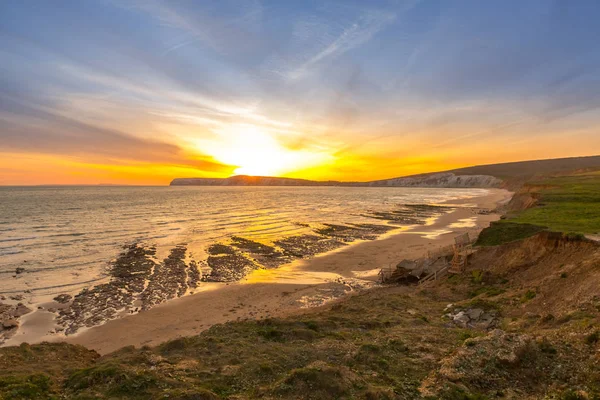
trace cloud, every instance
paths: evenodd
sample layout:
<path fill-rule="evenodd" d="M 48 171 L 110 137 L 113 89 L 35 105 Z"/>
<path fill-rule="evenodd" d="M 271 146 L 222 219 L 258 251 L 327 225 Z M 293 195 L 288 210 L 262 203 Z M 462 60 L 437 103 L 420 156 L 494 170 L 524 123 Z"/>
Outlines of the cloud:
<path fill-rule="evenodd" d="M 101 158 L 111 159 L 117 163 L 121 160 L 156 163 L 160 162 L 175 165 L 186 165 L 211 171 L 220 171 L 229 167 L 213 160 L 208 156 L 197 155 L 191 156 L 178 146 L 158 140 L 132 136 L 119 131 L 102 127 L 81 121 L 73 117 L 59 114 L 47 105 L 37 105 L 0 94 L 0 152 L 27 152 L 83 156 L 96 159 Z"/>
<path fill-rule="evenodd" d="M 178 49 L 196 42 L 202 44 L 219 53 L 228 54 L 241 50 L 248 51 L 250 47 L 263 46 L 257 38 L 262 26 L 262 13 L 263 9 L 259 1 L 251 1 L 235 2 L 225 1 L 221 2 L 220 7 L 198 7 L 197 3 L 193 3 L 153 0 L 130 0 L 128 1 L 113 1 L 114 6 L 147 14 L 164 26 L 182 31 L 187 34 L 185 38 L 178 40 L 167 48 L 161 55 L 165 56 Z M 229 6 L 229 12 L 225 13 L 220 11 Z"/>
<path fill-rule="evenodd" d="M 395 17 L 394 13 L 375 11 L 367 11 L 361 15 L 356 21 L 344 27 L 337 37 L 325 44 L 317 53 L 312 55 L 303 63 L 287 74 L 290 79 L 297 79 L 303 76 L 318 63 L 323 62 L 328 59 L 333 59 L 367 42 L 376 34 L 386 26 L 394 21 Z"/>

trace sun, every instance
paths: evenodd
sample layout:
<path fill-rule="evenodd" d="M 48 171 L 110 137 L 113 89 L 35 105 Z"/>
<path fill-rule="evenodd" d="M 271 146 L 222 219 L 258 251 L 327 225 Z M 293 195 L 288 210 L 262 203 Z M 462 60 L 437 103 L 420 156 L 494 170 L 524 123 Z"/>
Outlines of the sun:
<path fill-rule="evenodd" d="M 271 135 L 252 125 L 242 124 L 238 125 L 232 125 L 218 131 L 218 141 L 202 142 L 198 146 L 202 151 L 206 151 L 220 162 L 238 167 L 234 170 L 234 175 L 273 176 L 280 176 L 287 173 L 323 162 L 326 156 L 318 152 L 313 152 L 306 150 L 292 150 L 284 147 Z"/>

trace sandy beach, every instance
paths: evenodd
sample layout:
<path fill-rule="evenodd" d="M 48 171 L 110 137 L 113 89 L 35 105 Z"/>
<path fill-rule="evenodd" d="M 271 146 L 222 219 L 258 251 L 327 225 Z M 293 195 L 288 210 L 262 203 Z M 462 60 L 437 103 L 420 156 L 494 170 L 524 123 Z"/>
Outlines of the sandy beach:
<path fill-rule="evenodd" d="M 204 285 L 202 290 L 193 295 L 176 299 L 143 312 L 110 321 L 102 325 L 82 331 L 66 339 L 69 343 L 80 344 L 104 354 L 114 351 L 124 346 L 155 345 L 171 339 L 198 334 L 214 325 L 231 321 L 282 316 L 303 312 L 359 291 L 376 287 L 377 275 L 380 268 L 394 265 L 403 259 L 422 258 L 428 250 L 451 244 L 456 235 L 467 232 L 471 235 L 476 235 L 491 222 L 499 218 L 498 214 L 480 212 L 492 210 L 510 199 L 512 194 L 508 191 L 493 189 L 485 196 L 449 203 L 458 206 L 454 211 L 443 215 L 429 225 L 412 227 L 406 230 L 372 241 L 366 241 L 315 257 L 311 259 L 298 261 L 275 269 L 255 271 L 239 282 L 226 284 L 218 283 Z M 24 341 L 24 337 L 16 337 L 12 340 Z M 36 322 L 24 320 L 32 324 Z"/>

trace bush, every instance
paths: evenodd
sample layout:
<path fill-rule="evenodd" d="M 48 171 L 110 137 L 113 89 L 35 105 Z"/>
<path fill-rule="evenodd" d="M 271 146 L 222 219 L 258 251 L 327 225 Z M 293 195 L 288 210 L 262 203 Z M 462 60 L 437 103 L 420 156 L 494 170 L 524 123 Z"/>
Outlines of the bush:
<path fill-rule="evenodd" d="M 502 221 L 495 222 L 481 232 L 475 245 L 478 246 L 494 246 L 530 237 L 546 229 L 544 226 L 541 226 L 524 223 L 518 223 L 506 221 Z"/>
<path fill-rule="evenodd" d="M 141 394 L 147 389 L 156 386 L 157 380 L 155 376 L 147 371 L 136 372 L 115 364 L 106 364 L 84 369 L 76 372 L 70 376 L 66 383 L 67 387 L 76 391 L 94 387 L 100 386 L 110 394 Z"/>
<path fill-rule="evenodd" d="M 600 332 L 598 331 L 594 331 L 594 332 L 586 336 L 586 340 L 585 338 L 586 343 L 590 344 L 590 345 L 598 343 L 598 342 L 600 339 Z"/>
<path fill-rule="evenodd" d="M 353 384 L 343 369 L 332 366 L 308 366 L 308 367 L 292 370 L 288 376 L 275 387 L 275 393 L 280 396 L 285 397 L 292 395 L 295 397 L 302 393 L 308 399 L 320 400 L 340 398 L 347 396 L 353 387 Z"/>
<path fill-rule="evenodd" d="M 479 270 L 473 270 L 472 272 L 471 270 L 472 280 L 475 283 L 481 283 L 483 279 L 484 273 L 483 275 L 483 271 Z"/>
<path fill-rule="evenodd" d="M 11 399 L 51 399 L 51 381 L 49 377 L 43 374 L 32 374 L 34 375 L 18 376 L 12 376 L 0 377 L 0 399 L 10 400 Z"/>
<path fill-rule="evenodd" d="M 531 290 L 527 290 L 527 292 L 522 296 L 521 301 L 523 303 L 524 303 L 533 299 L 536 297 L 536 292 Z"/>
<path fill-rule="evenodd" d="M 575 391 L 571 389 L 567 390 L 561 394 L 560 399 L 561 400 L 586 400 L 589 399 L 585 396 L 581 395 Z"/>

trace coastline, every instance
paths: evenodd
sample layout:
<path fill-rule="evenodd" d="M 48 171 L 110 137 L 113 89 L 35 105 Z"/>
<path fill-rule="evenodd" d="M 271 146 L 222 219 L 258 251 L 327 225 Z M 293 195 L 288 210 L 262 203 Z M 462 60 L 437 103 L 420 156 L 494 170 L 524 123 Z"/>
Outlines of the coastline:
<path fill-rule="evenodd" d="M 418 226 L 371 241 L 367 241 L 326 253 L 307 260 L 301 260 L 275 269 L 255 271 L 239 282 L 226 284 L 208 284 L 194 294 L 178 298 L 141 313 L 116 319 L 68 337 L 42 337 L 38 340 L 64 341 L 74 344 L 79 344 L 105 354 L 126 346 L 154 345 L 175 338 L 195 335 L 217 324 L 240 320 L 285 316 L 300 313 L 375 285 L 379 268 L 407 259 L 422 257 L 428 250 L 453 243 L 454 236 L 466 232 L 474 236 L 491 222 L 499 218 L 499 214 L 477 213 L 478 209 L 490 211 L 511 199 L 512 193 L 498 189 L 488 189 L 488 195 L 462 200 L 453 200 L 449 204 L 460 206 L 452 212 L 440 216 L 430 225 Z M 12 339 L 10 344 L 27 340 L 17 336 Z M 214 292 L 218 287 L 218 297 Z"/>

